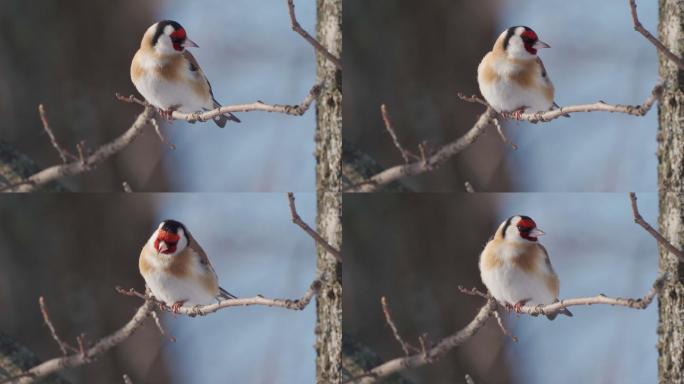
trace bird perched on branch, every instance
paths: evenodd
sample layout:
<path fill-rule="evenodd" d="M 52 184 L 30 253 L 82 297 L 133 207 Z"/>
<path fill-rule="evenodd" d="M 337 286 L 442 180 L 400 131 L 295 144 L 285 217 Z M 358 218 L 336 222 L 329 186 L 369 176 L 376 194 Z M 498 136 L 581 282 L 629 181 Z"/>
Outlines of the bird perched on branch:
<path fill-rule="evenodd" d="M 214 97 L 211 86 L 195 58 L 186 48 L 199 46 L 188 38 L 185 29 L 176 21 L 164 20 L 149 27 L 143 36 L 140 47 L 133 58 L 130 71 L 132 81 L 139 92 L 148 102 L 159 109 L 162 115 L 170 119 L 173 111 L 192 113 L 214 109 L 221 106 Z M 214 118 L 213 121 L 220 127 L 224 127 L 228 120 L 240 122 L 238 118 L 230 113 L 225 113 Z"/>
<path fill-rule="evenodd" d="M 174 220 L 165 220 L 158 227 L 143 247 L 139 259 L 139 270 L 151 292 L 158 299 L 170 306 L 175 313 L 183 305 L 205 305 L 225 299 L 237 298 L 219 286 L 217 276 L 205 252 L 183 224 Z"/>
<path fill-rule="evenodd" d="M 480 91 L 485 99 L 493 109 L 505 115 L 509 114 L 517 120 L 526 109 L 532 112 L 546 111 L 557 105 L 554 102 L 554 87 L 541 60 L 537 55 L 537 50 L 543 48 L 549 48 L 549 45 L 539 40 L 537 35 L 531 28 L 524 26 L 515 26 L 509 28 L 498 37 L 492 50 L 485 55 L 478 67 L 478 80 Z"/>
<path fill-rule="evenodd" d="M 481 274 L 481 279 L 491 294 L 496 300 L 517 312 L 525 305 L 546 305 L 558 301 L 559 287 L 559 280 L 551 264 L 547 251 L 538 241 L 538 237 L 544 234 L 530 217 L 524 216 L 512 216 L 500 225 L 494 236 L 486 245 L 480 256 L 479 266 Z M 566 307 L 558 312 L 546 315 L 551 321 L 560 313 L 571 316 L 572 314 Z"/>

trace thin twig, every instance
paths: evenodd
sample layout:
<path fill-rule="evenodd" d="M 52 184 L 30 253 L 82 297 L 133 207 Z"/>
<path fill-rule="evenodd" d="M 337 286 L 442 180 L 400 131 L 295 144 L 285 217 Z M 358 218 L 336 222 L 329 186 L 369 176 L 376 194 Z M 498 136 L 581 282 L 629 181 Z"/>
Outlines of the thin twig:
<path fill-rule="evenodd" d="M 291 23 L 292 30 L 299 34 L 308 42 L 319 52 L 325 57 L 333 63 L 337 69 L 342 70 L 342 65 L 341 60 L 330 52 L 324 47 L 315 39 L 307 32 L 303 29 L 296 18 L 294 0 L 287 0 L 288 9 Z"/>
<path fill-rule="evenodd" d="M 71 154 L 62 147 L 57 140 L 56 137 L 50 127 L 46 112 L 43 104 L 39 104 L 38 109 L 42 124 L 44 129 L 48 135 L 51 141 L 52 145 L 58 153 L 63 163 L 67 163 L 69 158 L 75 158 L 75 156 Z"/>
<path fill-rule="evenodd" d="M 176 338 L 174 336 L 170 335 L 167 334 L 162 325 L 159 317 L 156 311 L 152 311 L 151 315 L 161 335 L 169 338 L 170 341 L 175 343 L 176 342 Z"/>
<path fill-rule="evenodd" d="M 647 222 L 643 218 L 639 212 L 637 204 L 637 198 L 635 192 L 630 192 L 629 195 L 633 214 L 634 222 L 639 225 L 647 231 L 650 235 L 656 239 L 656 241 L 674 255 L 678 257 L 680 261 L 684 262 L 684 253 L 676 247 L 666 239 Z"/>
<path fill-rule="evenodd" d="M 75 352 L 78 350 L 62 340 L 58 335 L 55 328 L 50 319 L 44 297 L 40 295 L 39 300 L 39 304 L 42 315 L 45 323 L 49 329 L 53 339 L 54 339 L 61 351 L 64 356 L 66 356 L 70 350 L 71 351 Z"/>
<path fill-rule="evenodd" d="M 495 126 L 500 137 L 504 144 L 507 144 L 511 146 L 513 150 L 517 150 L 518 146 L 507 138 L 503 130 L 503 128 L 498 119 L 499 118 L 493 118 L 493 123 Z"/>
<path fill-rule="evenodd" d="M 387 301 L 385 296 L 381 296 L 381 301 L 382 309 L 387 323 L 390 327 L 395 338 L 400 345 L 406 356 L 409 356 L 411 350 L 417 350 L 417 349 L 404 341 L 400 335 L 396 326 L 392 319 L 388 306 Z"/>
<path fill-rule="evenodd" d="M 662 53 L 674 63 L 679 69 L 684 70 L 684 61 L 670 50 L 659 40 L 654 36 L 647 30 L 642 25 L 638 18 L 636 0 L 629 0 L 630 9 L 633 23 L 634 29 L 641 34 L 650 42 Z"/>
<path fill-rule="evenodd" d="M 336 258 L 338 262 L 342 262 L 342 257 L 341 252 L 332 246 L 307 224 L 301 218 L 297 212 L 295 204 L 295 200 L 293 192 L 288 192 L 287 194 L 292 220 L 292 222 L 299 226 L 301 228 L 310 236 L 314 239 L 316 243 L 323 247 L 327 251 Z"/>
<path fill-rule="evenodd" d="M 503 334 L 509 337 L 514 341 L 512 342 L 517 342 L 518 338 L 515 336 L 504 326 L 502 318 L 498 310 L 494 310 L 493 314 L 497 322 L 497 323 Z"/>
<path fill-rule="evenodd" d="M 406 164 L 410 161 L 410 153 L 404 149 L 399 140 L 393 127 L 387 108 L 385 104 L 381 104 L 381 113 L 384 124 L 386 129 L 391 137 L 394 144 L 397 149 L 400 153 Z"/>
<path fill-rule="evenodd" d="M 160 126 L 158 122 L 155 118 L 151 118 L 150 122 L 154 128 L 157 135 L 161 142 L 168 145 L 170 149 L 175 150 L 176 146 L 165 138 L 161 131 L 161 130 Z"/>

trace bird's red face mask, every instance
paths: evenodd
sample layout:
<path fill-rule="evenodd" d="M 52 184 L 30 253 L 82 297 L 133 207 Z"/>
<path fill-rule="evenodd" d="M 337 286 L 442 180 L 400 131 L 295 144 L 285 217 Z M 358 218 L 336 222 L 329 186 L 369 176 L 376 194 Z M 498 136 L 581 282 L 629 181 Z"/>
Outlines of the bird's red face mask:
<path fill-rule="evenodd" d="M 531 218 L 524 217 L 518 222 L 517 227 L 521 237 L 529 241 L 536 242 L 538 237 L 539 236 L 544 235 L 544 232 L 537 228 L 535 223 Z"/>
<path fill-rule="evenodd" d="M 191 47 L 198 47 L 198 45 L 191 40 L 187 38 L 186 30 L 182 27 L 175 30 L 170 36 L 174 49 L 178 51 L 183 51 L 184 48 Z"/>
<path fill-rule="evenodd" d="M 551 48 L 548 44 L 543 42 L 539 40 L 537 34 L 533 31 L 529 29 L 523 31 L 520 36 L 523 41 L 524 46 L 526 51 L 532 55 L 536 55 L 538 49 L 543 48 Z"/>
<path fill-rule="evenodd" d="M 180 236 L 177 234 L 163 230 L 159 230 L 157 237 L 154 242 L 154 246 L 156 251 L 163 254 L 171 254 L 176 252 L 177 245 L 179 240 L 180 240 Z"/>

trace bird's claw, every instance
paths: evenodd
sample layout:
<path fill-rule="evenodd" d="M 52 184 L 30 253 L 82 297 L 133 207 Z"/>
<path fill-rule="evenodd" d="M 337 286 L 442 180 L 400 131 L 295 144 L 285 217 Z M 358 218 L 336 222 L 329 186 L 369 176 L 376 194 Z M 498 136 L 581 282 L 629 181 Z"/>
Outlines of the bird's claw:
<path fill-rule="evenodd" d="M 185 301 L 176 301 L 171 307 L 171 309 L 174 314 L 178 314 L 179 312 L 179 310 L 183 305 Z"/>
<path fill-rule="evenodd" d="M 513 308 L 516 313 L 521 313 L 522 311 L 522 307 L 530 300 L 526 299 L 525 300 L 521 300 L 517 302 L 513 305 Z"/>

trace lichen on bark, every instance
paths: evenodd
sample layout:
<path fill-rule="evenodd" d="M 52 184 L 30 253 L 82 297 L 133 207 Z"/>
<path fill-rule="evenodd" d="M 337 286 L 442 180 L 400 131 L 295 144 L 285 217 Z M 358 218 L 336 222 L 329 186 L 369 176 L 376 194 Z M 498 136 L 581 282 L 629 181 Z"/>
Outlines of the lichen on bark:
<path fill-rule="evenodd" d="M 661 54 L 659 58 L 659 75 L 667 82 L 658 108 L 659 127 L 657 135 L 658 149 L 659 231 L 676 247 L 684 249 L 684 127 L 682 123 L 684 119 L 684 73 L 673 63 Z M 660 383 L 684 383 L 684 264 L 661 246 L 659 256 L 659 273 L 667 273 L 668 277 L 659 296 L 658 353 L 658 378 Z M 684 50 L 684 0 L 659 0 L 659 39 L 680 58 Z"/>
<path fill-rule="evenodd" d="M 342 73 L 321 54 L 317 54 L 317 82 L 323 84 L 322 91 L 317 100 L 316 107 L 317 126 L 315 135 L 316 151 L 317 231 L 334 247 L 340 250 L 342 242 L 341 213 L 342 204 L 341 195 L 342 120 Z M 327 277 L 317 298 L 316 347 L 316 379 L 318 383 L 339 383 L 341 378 L 342 327 L 342 266 L 337 260 L 326 252 L 322 247 L 317 246 L 317 271 Z M 330 52 L 337 57 L 341 57 L 342 47 L 342 0 L 317 0 L 317 40 Z"/>

